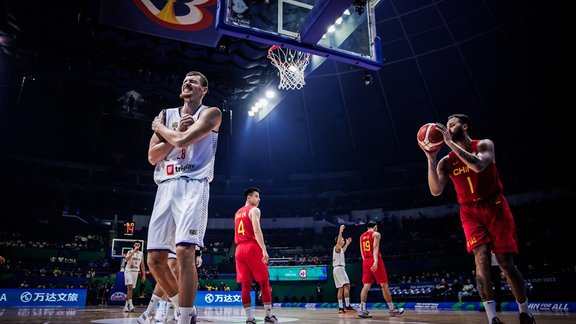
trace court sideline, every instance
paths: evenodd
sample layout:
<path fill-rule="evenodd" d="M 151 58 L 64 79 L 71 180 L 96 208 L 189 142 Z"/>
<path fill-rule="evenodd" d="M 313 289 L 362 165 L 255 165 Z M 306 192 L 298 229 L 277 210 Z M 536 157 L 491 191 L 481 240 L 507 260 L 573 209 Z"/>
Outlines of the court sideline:
<path fill-rule="evenodd" d="M 371 310 L 372 318 L 368 319 L 359 318 L 355 312 L 339 315 L 336 309 L 300 308 L 274 308 L 273 312 L 278 318 L 281 323 L 347 324 L 386 323 L 424 324 L 444 324 L 448 323 L 459 324 L 483 324 L 487 322 L 485 313 L 477 311 L 425 310 L 406 310 L 404 314 L 396 317 L 390 317 L 387 311 L 379 309 Z M 134 313 L 122 313 L 122 307 L 114 306 L 89 306 L 84 308 L 10 308 L 0 309 L 0 323 L 7 323 L 46 324 L 51 323 L 88 323 L 111 324 L 136 324 L 136 319 L 145 308 L 137 307 Z M 229 324 L 242 324 L 246 322 L 241 307 L 200 307 L 198 323 Z M 576 314 L 565 312 L 534 313 L 538 324 L 561 324 L 576 323 Z M 507 324 L 518 323 L 517 313 L 512 311 L 499 313 L 499 317 Z M 263 323 L 263 309 L 259 306 L 256 310 L 256 317 L 259 323 Z"/>

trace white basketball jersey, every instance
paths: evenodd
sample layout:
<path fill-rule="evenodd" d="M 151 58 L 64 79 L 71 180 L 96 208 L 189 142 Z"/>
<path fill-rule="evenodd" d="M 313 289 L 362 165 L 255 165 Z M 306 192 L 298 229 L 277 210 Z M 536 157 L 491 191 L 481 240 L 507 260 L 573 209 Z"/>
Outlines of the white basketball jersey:
<path fill-rule="evenodd" d="M 125 266 L 125 271 L 139 272 L 142 259 L 143 259 L 143 251 L 133 252 L 131 259 L 127 261 L 126 265 Z"/>
<path fill-rule="evenodd" d="M 166 180 L 175 178 L 186 177 L 191 179 L 212 181 L 214 174 L 214 169 L 215 155 L 217 146 L 218 132 L 211 131 L 207 136 L 195 143 L 187 147 L 181 148 L 174 147 L 166 158 L 157 164 L 154 171 L 154 181 L 158 184 Z M 180 112 L 180 108 L 166 109 L 165 122 L 165 126 L 176 130 L 181 119 Z M 199 114 L 209 106 L 202 105 L 193 116 L 194 121 L 198 120 Z"/>
<path fill-rule="evenodd" d="M 333 254 L 332 263 L 333 267 L 338 266 L 345 266 L 345 261 L 344 250 L 345 249 L 341 248 L 339 253 L 336 252 L 336 247 L 334 247 L 333 250 Z"/>

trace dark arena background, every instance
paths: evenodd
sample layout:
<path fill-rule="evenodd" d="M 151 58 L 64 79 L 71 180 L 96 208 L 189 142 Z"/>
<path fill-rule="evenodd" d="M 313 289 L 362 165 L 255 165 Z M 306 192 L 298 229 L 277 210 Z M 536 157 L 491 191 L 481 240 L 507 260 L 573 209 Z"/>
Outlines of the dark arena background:
<path fill-rule="evenodd" d="M 147 156 L 152 121 L 161 109 L 180 106 L 179 91 L 186 72 L 196 70 L 205 74 L 211 84 L 203 103 L 221 108 L 224 120 L 219 133 L 214 179 L 210 185 L 209 215 L 196 305 L 201 323 L 246 323 L 235 272 L 233 219 L 235 211 L 244 204 L 243 189 L 254 186 L 261 190 L 262 229 L 268 249 L 274 312 L 281 323 L 487 323 L 478 292 L 462 296 L 461 285 L 475 278 L 474 257 L 467 252 L 452 183 L 441 196 L 433 197 L 427 185 L 427 158 L 417 145 L 416 132 L 426 122 L 446 123 L 448 115 L 461 112 L 472 117 L 471 138 L 494 140 L 496 162 L 516 223 L 520 253 L 513 259 L 525 278 L 530 310 L 538 323 L 576 323 L 576 257 L 573 221 L 575 153 L 571 119 L 574 106 L 574 10 L 567 5 L 532 1 L 458 0 L 302 0 L 186 1 L 134 0 L 40 1 L 0 0 L 0 162 L 3 188 L 0 203 L 0 323 L 134 323 L 149 302 L 155 282 L 152 274 L 134 289 L 135 312 L 122 312 L 125 298 L 123 255 L 139 239 L 146 249 L 148 224 L 157 188 Z M 360 319 L 356 313 L 339 314 L 332 271 L 332 251 L 339 226 L 345 224 L 344 237 L 353 239 L 346 253 L 346 269 L 351 281 L 351 304 L 359 308 L 362 270 L 359 239 L 369 221 L 376 221 L 382 236 L 380 247 L 388 273 L 393 301 L 406 312 L 392 318 L 376 284 L 367 297 L 372 319 Z M 273 42 L 314 54 L 305 72 L 305 85 L 295 90 L 279 90 L 280 75 L 266 55 Z M 341 17 L 368 17 L 349 31 L 339 48 L 323 47 L 318 25 L 327 14 L 316 8 L 341 6 L 345 2 L 351 11 Z M 501 301 L 498 316 L 506 323 L 518 323 L 518 307 L 505 280 L 500 280 Z M 283 19 L 304 34 L 299 39 L 265 27 L 279 25 L 276 7 L 296 2 L 298 9 L 283 11 Z M 144 14 L 145 8 L 166 8 L 173 3 L 174 20 L 169 22 Z M 219 9 L 232 5 L 246 9 L 227 26 Z M 190 25 L 181 22 L 195 5 L 204 10 L 201 22 Z M 254 285 L 253 299 L 259 324 L 264 314 L 258 285 Z M 449 153 L 445 145 L 438 156 Z"/>

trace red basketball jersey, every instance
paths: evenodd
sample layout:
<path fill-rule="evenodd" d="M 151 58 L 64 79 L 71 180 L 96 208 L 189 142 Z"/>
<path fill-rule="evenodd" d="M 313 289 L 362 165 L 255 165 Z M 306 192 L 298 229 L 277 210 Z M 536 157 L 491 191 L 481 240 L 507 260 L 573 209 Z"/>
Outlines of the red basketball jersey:
<path fill-rule="evenodd" d="M 501 182 L 499 176 L 495 163 L 492 163 L 481 172 L 477 173 L 470 169 L 452 150 L 448 155 L 448 163 L 449 175 L 453 182 L 457 197 L 460 204 L 480 201 L 495 197 L 502 192 L 503 187 Z M 471 146 L 471 153 L 478 154 L 477 148 L 479 140 L 473 140 Z"/>
<path fill-rule="evenodd" d="M 368 258 L 373 258 L 374 245 L 373 238 L 374 231 L 369 230 L 367 231 L 361 235 L 360 239 L 361 245 L 361 251 L 362 255 L 365 259 Z M 378 257 L 381 257 L 381 254 L 379 250 L 378 255 Z"/>
<path fill-rule="evenodd" d="M 235 215 L 235 242 L 237 245 L 242 243 L 249 242 L 257 242 L 255 236 L 254 231 L 251 220 L 249 216 L 249 213 L 253 206 L 247 205 L 238 210 Z"/>

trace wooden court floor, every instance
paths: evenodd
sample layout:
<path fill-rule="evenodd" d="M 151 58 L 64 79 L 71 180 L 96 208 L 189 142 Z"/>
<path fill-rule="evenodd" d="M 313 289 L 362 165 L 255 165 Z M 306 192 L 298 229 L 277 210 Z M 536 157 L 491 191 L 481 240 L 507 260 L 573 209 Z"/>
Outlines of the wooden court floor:
<path fill-rule="evenodd" d="M 461 324 L 486 324 L 487 320 L 484 312 L 472 311 L 442 311 L 406 310 L 404 314 L 394 317 L 390 317 L 386 310 L 371 310 L 373 317 L 369 319 L 359 318 L 355 312 L 338 315 L 336 309 L 277 308 L 273 311 L 281 323 L 339 324 L 395 323 L 418 324 L 442 324 L 446 323 Z M 90 306 L 85 308 L 10 308 L 0 309 L 0 323 L 24 323 L 28 324 L 71 323 L 131 324 L 136 324 L 136 319 L 145 308 L 139 307 L 132 313 L 122 313 L 122 306 Z M 229 324 L 244 324 L 245 320 L 242 309 L 238 307 L 231 307 L 211 308 L 198 308 L 199 314 L 198 323 Z M 547 313 L 534 313 L 537 324 L 547 324 L 576 323 L 576 313 Z M 498 315 L 506 324 L 518 323 L 517 312 L 503 312 Z M 263 323 L 263 309 L 259 306 L 256 310 L 257 323 Z"/>

